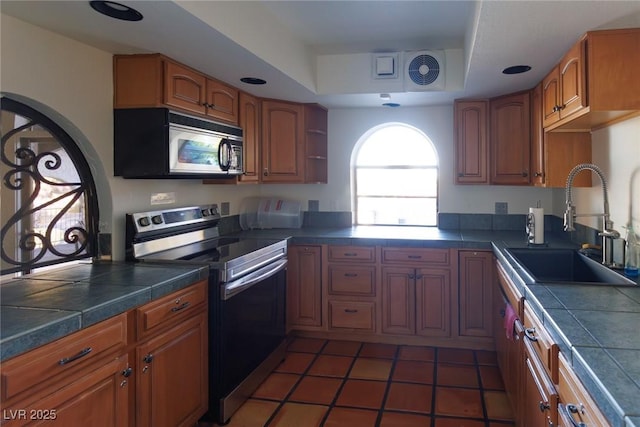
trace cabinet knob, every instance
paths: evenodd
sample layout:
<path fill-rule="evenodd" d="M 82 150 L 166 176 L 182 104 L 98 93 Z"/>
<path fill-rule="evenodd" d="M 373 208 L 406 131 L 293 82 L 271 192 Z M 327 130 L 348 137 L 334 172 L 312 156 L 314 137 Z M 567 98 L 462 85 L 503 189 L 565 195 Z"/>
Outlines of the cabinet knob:
<path fill-rule="evenodd" d="M 526 177 L 528 176 L 528 172 L 527 171 L 523 171 L 522 173 L 522 177 Z"/>
<path fill-rule="evenodd" d="M 264 176 L 268 176 L 269 174 L 269 173 L 267 168 L 264 168 L 263 174 Z"/>
<path fill-rule="evenodd" d="M 128 367 L 122 371 L 122 375 L 126 378 L 128 378 L 132 373 L 132 368 L 130 367 Z"/>
<path fill-rule="evenodd" d="M 537 172 L 533 175 L 536 177 L 542 177 L 543 175 L 543 173 L 539 172 Z"/>
<path fill-rule="evenodd" d="M 539 408 L 541 412 L 545 412 L 545 411 L 550 409 L 550 405 L 549 402 L 544 401 L 540 401 L 539 404 Z"/>
<path fill-rule="evenodd" d="M 154 357 L 154 355 L 150 353 L 143 357 L 143 361 L 146 363 L 151 363 L 153 361 Z"/>

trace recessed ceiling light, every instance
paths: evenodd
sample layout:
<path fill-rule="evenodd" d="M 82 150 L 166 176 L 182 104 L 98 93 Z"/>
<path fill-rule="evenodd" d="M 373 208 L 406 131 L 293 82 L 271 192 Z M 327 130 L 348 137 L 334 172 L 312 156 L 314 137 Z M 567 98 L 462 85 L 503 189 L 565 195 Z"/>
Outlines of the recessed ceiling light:
<path fill-rule="evenodd" d="M 398 103 L 389 102 L 387 103 L 383 103 L 382 106 L 390 107 L 394 108 L 396 107 L 400 107 L 400 104 Z"/>
<path fill-rule="evenodd" d="M 264 79 L 253 77 L 244 77 L 239 80 L 241 81 L 248 84 L 257 85 L 262 85 L 266 84 L 266 81 Z"/>
<path fill-rule="evenodd" d="M 143 19 L 143 15 L 136 10 L 128 6 L 116 2 L 108 1 L 90 1 L 90 6 L 95 10 L 107 16 L 117 19 L 128 21 L 139 21 Z"/>
<path fill-rule="evenodd" d="M 511 66 L 506 68 L 501 72 L 504 74 L 509 74 L 507 75 L 513 74 L 517 74 L 524 73 L 532 69 L 531 68 L 531 67 L 527 65 L 518 65 L 514 66 Z"/>

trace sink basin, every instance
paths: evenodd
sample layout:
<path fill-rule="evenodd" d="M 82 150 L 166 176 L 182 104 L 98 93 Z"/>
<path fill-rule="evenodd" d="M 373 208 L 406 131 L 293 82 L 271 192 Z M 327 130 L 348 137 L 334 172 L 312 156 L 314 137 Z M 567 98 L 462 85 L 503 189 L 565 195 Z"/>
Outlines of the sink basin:
<path fill-rule="evenodd" d="M 636 282 L 630 280 L 598 262 L 593 260 L 573 249 L 527 248 L 511 248 L 506 250 L 513 258 L 529 275 L 536 283 L 547 284 L 565 284 L 569 283 L 576 284 L 608 284 L 622 286 L 637 286 Z"/>

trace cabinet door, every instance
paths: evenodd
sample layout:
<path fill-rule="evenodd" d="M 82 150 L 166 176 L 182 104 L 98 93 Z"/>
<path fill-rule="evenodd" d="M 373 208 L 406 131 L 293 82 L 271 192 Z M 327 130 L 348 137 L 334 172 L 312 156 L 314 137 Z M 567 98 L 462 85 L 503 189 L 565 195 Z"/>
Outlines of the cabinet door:
<path fill-rule="evenodd" d="M 165 81 L 164 100 L 165 104 L 204 115 L 206 111 L 206 78 L 205 76 L 171 61 L 165 61 Z"/>
<path fill-rule="evenodd" d="M 529 341 L 524 340 L 525 356 L 525 365 L 523 383 L 522 419 L 524 427 L 530 427 L 553 426 L 557 425 L 557 418 L 558 394 L 551 380 L 547 375 L 536 355 L 534 350 L 529 347 Z"/>
<path fill-rule="evenodd" d="M 507 300 L 503 295 L 499 283 L 493 290 L 493 310 L 492 314 L 493 328 L 493 334 L 496 350 L 498 366 L 501 372 L 505 387 L 505 390 L 509 398 L 514 414 L 519 414 L 519 405 L 521 390 L 521 377 L 523 362 L 521 347 L 521 340 L 523 329 L 519 320 L 515 322 L 514 332 L 510 338 L 507 337 L 504 324 L 505 308 Z M 516 312 L 518 307 L 513 307 Z"/>
<path fill-rule="evenodd" d="M 417 269 L 415 279 L 415 301 L 416 331 L 417 335 L 430 336 L 447 337 L 451 335 L 451 282 L 449 270 L 426 269 Z"/>
<path fill-rule="evenodd" d="M 491 184 L 528 185 L 530 181 L 530 107 L 529 91 L 496 98 L 491 100 Z"/>
<path fill-rule="evenodd" d="M 572 47 L 563 58 L 559 65 L 560 81 L 560 100 L 559 109 L 560 119 L 564 118 L 586 107 L 586 95 L 584 65 L 584 42 L 579 42 Z"/>
<path fill-rule="evenodd" d="M 303 164 L 304 160 L 304 133 L 303 106 L 298 104 L 274 101 L 262 101 L 262 108 L 262 182 L 304 182 Z"/>
<path fill-rule="evenodd" d="M 551 71 L 542 81 L 542 113 L 543 127 L 545 128 L 558 121 L 560 117 L 559 113 L 560 99 L 560 74 L 559 67 L 555 66 Z"/>
<path fill-rule="evenodd" d="M 208 363 L 207 314 L 204 312 L 178 324 L 173 328 L 147 341 L 136 348 L 136 417 L 138 426 L 163 427 L 192 426 L 208 409 Z"/>
<path fill-rule="evenodd" d="M 242 182 L 259 182 L 259 159 L 260 153 L 259 149 L 260 143 L 260 109 L 259 102 L 257 98 L 248 94 L 241 92 L 239 96 L 239 124 L 243 131 L 243 169 L 244 173 L 238 178 Z"/>
<path fill-rule="evenodd" d="M 488 168 L 489 154 L 487 119 L 488 103 L 484 101 L 456 101 L 454 107 L 455 111 L 454 115 L 455 125 L 454 123 L 456 146 L 456 159 L 455 180 L 456 184 L 489 184 Z"/>
<path fill-rule="evenodd" d="M 464 336 L 473 336 L 490 337 L 492 332 L 492 318 L 491 314 L 492 302 L 492 285 L 494 280 L 493 265 L 493 252 L 471 251 L 459 251 L 459 298 L 460 316 L 459 335 Z"/>
<path fill-rule="evenodd" d="M 86 370 L 74 381 L 50 395 L 34 402 L 25 401 L 7 405 L 3 405 L 3 415 L 2 424 L 8 427 L 27 426 L 51 426 L 56 427 L 79 426 L 106 427 L 124 427 L 128 425 L 129 409 L 129 379 L 125 375 L 128 365 L 127 356 L 123 355 L 105 363 L 104 360 L 95 364 L 91 369 Z"/>
<path fill-rule="evenodd" d="M 320 327 L 322 323 L 322 273 L 321 246 L 290 246 L 288 250 L 287 291 L 287 323 L 289 327 Z"/>
<path fill-rule="evenodd" d="M 382 330 L 384 333 L 397 334 L 415 334 L 416 329 L 415 322 L 415 306 L 416 302 L 415 293 L 415 269 L 411 268 L 393 267 L 383 268 L 382 275 Z"/>
<path fill-rule="evenodd" d="M 531 172 L 532 174 L 531 181 L 534 186 L 545 187 L 545 162 L 544 149 L 545 137 L 543 129 L 543 122 L 542 117 L 543 113 L 542 100 L 542 85 L 540 82 L 531 92 Z"/>
<path fill-rule="evenodd" d="M 216 80 L 208 79 L 206 83 L 206 114 L 213 118 L 229 122 L 238 125 L 238 90 L 232 87 L 226 85 Z"/>

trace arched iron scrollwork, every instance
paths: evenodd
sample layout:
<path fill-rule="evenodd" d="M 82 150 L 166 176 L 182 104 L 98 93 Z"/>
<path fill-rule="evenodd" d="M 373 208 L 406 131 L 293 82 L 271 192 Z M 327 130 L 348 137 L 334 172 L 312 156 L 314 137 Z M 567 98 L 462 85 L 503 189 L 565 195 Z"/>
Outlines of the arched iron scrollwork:
<path fill-rule="evenodd" d="M 97 256 L 98 212 L 95 187 L 87 162 L 72 138 L 50 119 L 27 106 L 4 96 L 1 100 L 3 119 L 0 156 L 2 172 L 3 198 L 15 207 L 13 215 L 3 221 L 1 232 L 1 246 L 2 274 L 17 272 L 27 273 L 35 268 L 85 258 Z M 13 202 L 9 201 L 7 194 L 13 194 Z M 7 209 L 3 208 L 3 217 L 7 217 Z M 42 144 L 42 134 L 48 136 Z"/>

